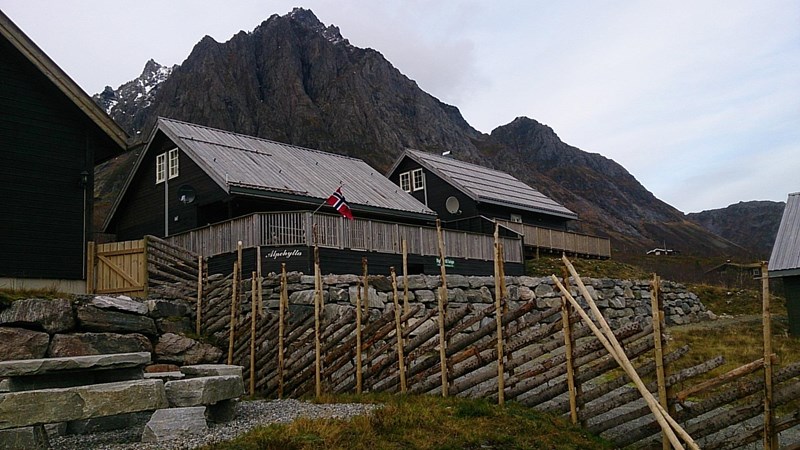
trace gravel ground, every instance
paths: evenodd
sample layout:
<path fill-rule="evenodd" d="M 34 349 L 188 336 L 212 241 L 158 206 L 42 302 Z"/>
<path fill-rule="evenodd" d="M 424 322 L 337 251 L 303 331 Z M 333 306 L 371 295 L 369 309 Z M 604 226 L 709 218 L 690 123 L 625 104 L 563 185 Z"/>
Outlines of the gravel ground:
<path fill-rule="evenodd" d="M 380 405 L 364 404 L 314 404 L 291 399 L 273 400 L 246 401 L 238 403 L 236 417 L 233 421 L 223 424 L 211 425 L 205 434 L 155 444 L 141 443 L 140 439 L 145 422 L 132 424 L 129 429 L 83 435 L 71 435 L 50 438 L 51 448 L 58 450 L 82 450 L 86 449 L 107 450 L 124 450 L 128 449 L 145 450 L 153 449 L 174 450 L 192 449 L 203 445 L 230 440 L 256 427 L 276 423 L 288 423 L 300 417 L 313 418 L 349 418 L 359 415 L 368 414 Z"/>

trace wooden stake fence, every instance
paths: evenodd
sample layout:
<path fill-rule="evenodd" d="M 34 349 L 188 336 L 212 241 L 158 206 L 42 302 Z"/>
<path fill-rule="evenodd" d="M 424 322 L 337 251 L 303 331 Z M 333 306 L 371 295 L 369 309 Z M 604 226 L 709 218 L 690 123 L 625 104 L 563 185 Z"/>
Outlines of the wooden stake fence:
<path fill-rule="evenodd" d="M 257 313 L 258 288 L 257 285 L 257 272 L 253 271 L 251 281 L 251 316 L 250 359 L 249 371 L 250 373 L 249 384 L 249 390 L 250 396 L 255 396 L 256 364 L 256 335 Z"/>
<path fill-rule="evenodd" d="M 569 260 L 564 256 L 562 260 L 574 278 L 583 296 L 603 330 L 598 329 L 576 301 L 555 276 L 551 277 L 591 328 L 595 334 L 603 343 L 607 350 L 624 370 L 628 373 L 655 416 L 668 436 L 673 446 L 679 449 L 684 449 L 675 433 L 680 434 L 682 439 L 693 449 L 700 449 L 694 441 L 678 423 L 674 421 L 655 399 L 645 386 L 616 340 L 608 325 Z"/>
<path fill-rule="evenodd" d="M 778 446 L 778 440 L 774 430 L 773 382 L 773 374 L 771 357 L 772 353 L 772 337 L 769 283 L 768 266 L 768 262 L 762 262 L 761 269 L 762 291 L 762 310 L 763 332 L 763 356 L 765 385 L 764 396 L 764 430 L 763 434 L 764 450 L 777 450 Z"/>
<path fill-rule="evenodd" d="M 239 281 L 237 276 L 240 272 L 238 263 L 235 262 L 233 268 L 233 275 L 234 273 L 232 288 L 232 293 L 230 309 L 229 345 L 227 362 L 228 366 L 233 364 L 233 357 L 235 336 L 236 320 L 236 309 Z"/>

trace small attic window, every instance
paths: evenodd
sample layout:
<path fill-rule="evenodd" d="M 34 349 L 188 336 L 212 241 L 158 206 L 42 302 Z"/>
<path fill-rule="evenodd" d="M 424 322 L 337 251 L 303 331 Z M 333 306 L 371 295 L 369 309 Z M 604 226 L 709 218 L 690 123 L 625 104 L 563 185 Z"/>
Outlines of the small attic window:
<path fill-rule="evenodd" d="M 412 171 L 411 174 L 413 185 L 413 190 L 415 191 L 420 190 L 424 188 L 424 182 L 423 169 L 419 168 Z"/>
<path fill-rule="evenodd" d="M 155 182 L 158 184 L 164 182 L 166 179 L 166 153 L 156 156 L 156 165 L 155 170 L 156 178 Z"/>
<path fill-rule="evenodd" d="M 173 149 L 168 151 L 169 172 L 169 180 L 177 177 L 179 173 L 179 152 L 177 148 Z"/>
<path fill-rule="evenodd" d="M 399 178 L 400 184 L 401 189 L 402 189 L 407 192 L 411 192 L 411 172 L 405 172 L 400 174 Z"/>

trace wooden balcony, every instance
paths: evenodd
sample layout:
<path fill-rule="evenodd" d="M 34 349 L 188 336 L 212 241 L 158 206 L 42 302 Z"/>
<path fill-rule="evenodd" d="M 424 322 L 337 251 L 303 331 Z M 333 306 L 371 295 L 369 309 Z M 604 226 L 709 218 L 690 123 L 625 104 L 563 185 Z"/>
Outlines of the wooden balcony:
<path fill-rule="evenodd" d="M 611 258 L 611 248 L 610 239 L 606 238 L 576 233 L 543 228 L 520 223 L 498 220 L 498 223 L 523 235 L 523 242 L 525 246 L 556 252 L 564 252 L 584 256 L 604 258 Z"/>
<path fill-rule="evenodd" d="M 406 240 L 408 253 L 426 256 L 438 256 L 437 228 L 364 219 L 349 220 L 337 215 L 299 211 L 286 212 L 255 213 L 171 236 L 166 240 L 192 252 L 205 256 L 212 256 L 236 251 L 238 241 L 242 241 L 244 248 L 261 246 L 272 247 L 299 246 L 314 246 L 313 232 L 316 228 L 317 243 L 321 247 L 402 254 L 402 239 Z M 453 257 L 491 261 L 494 253 L 494 238 L 489 235 L 443 229 L 446 257 Z M 501 238 L 505 262 L 523 263 L 523 250 L 521 238 Z"/>

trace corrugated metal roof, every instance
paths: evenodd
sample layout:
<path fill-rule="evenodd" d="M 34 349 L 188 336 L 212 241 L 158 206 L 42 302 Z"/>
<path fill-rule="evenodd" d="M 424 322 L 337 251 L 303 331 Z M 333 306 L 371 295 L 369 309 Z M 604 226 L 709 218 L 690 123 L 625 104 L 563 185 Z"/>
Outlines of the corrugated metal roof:
<path fill-rule="evenodd" d="M 788 198 L 770 258 L 768 267 L 770 272 L 782 271 L 800 269 L 800 192 L 789 194 Z"/>
<path fill-rule="evenodd" d="M 328 198 L 342 182 L 342 193 L 351 207 L 357 209 L 359 205 L 423 214 L 436 215 L 433 211 L 401 189 L 362 160 L 354 158 L 300 147 L 160 117 L 157 126 L 227 191 L 232 187 L 244 187 L 259 190 L 293 194 L 323 200 Z"/>
<path fill-rule="evenodd" d="M 405 154 L 475 200 L 481 202 L 503 205 L 531 211 L 547 213 L 571 219 L 577 219 L 577 215 L 572 211 L 507 173 L 438 155 L 411 149 L 407 149 Z"/>

